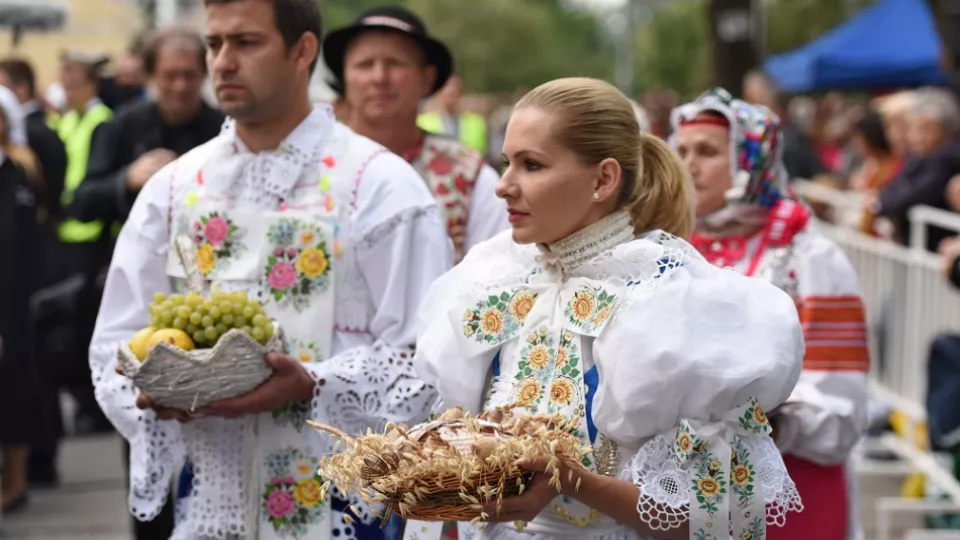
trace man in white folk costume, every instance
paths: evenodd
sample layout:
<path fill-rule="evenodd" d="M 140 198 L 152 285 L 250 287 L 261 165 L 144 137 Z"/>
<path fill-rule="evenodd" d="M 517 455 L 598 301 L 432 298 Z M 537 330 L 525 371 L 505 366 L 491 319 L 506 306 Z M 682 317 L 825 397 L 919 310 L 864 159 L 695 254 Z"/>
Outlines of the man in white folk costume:
<path fill-rule="evenodd" d="M 307 82 L 316 63 L 321 33 L 320 15 L 316 0 L 206 0 L 208 60 L 218 101 L 230 119 L 219 136 L 161 170 L 143 189 L 118 240 L 91 349 L 91 365 L 99 404 L 131 446 L 130 510 L 140 519 L 150 519 L 162 508 L 178 464 L 186 458 L 193 472 L 182 477 L 175 539 L 234 538 L 268 540 L 385 537 L 369 508 L 357 505 L 359 524 L 343 519 L 349 502 L 333 497 L 333 508 L 319 500 L 321 480 L 316 474 L 319 458 L 330 450 L 330 441 L 304 423 L 309 418 L 356 434 L 389 420 L 413 423 L 425 420 L 437 394 L 417 379 L 412 367 L 415 313 L 429 285 L 452 264 L 452 250 L 433 198 L 413 168 L 393 153 L 337 123 L 329 106 L 310 106 Z M 171 293 L 184 281 L 171 241 L 184 232 L 194 241 L 198 269 L 215 289 L 247 291 L 284 330 L 287 353 L 266 356 L 274 375 L 247 395 L 214 403 L 191 414 L 155 406 L 114 369 L 118 345 L 148 321 L 148 306 L 155 293 Z"/>
<path fill-rule="evenodd" d="M 531 91 L 518 103 L 508 125 L 503 152 L 504 172 L 496 191 L 507 203 L 513 229 L 473 248 L 462 263 L 434 283 L 422 307 L 415 362 L 419 376 L 438 388 L 444 407 L 460 406 L 471 413 L 516 403 L 532 414 L 563 414 L 579 421 L 578 436 L 594 448 L 579 467 L 560 466 L 560 495 L 541 464 L 524 464 L 535 476 L 522 494 L 485 507 L 490 523 L 480 531 L 463 523 L 462 536 L 506 540 L 630 540 L 644 538 L 715 540 L 766 538 L 768 524 L 783 525 L 787 513 L 803 508 L 772 437 L 763 410 L 773 410 L 789 396 L 800 373 L 804 348 L 798 315 L 790 297 L 772 285 L 713 267 L 681 238 L 689 234 L 693 220 L 689 179 L 676 155 L 660 139 L 640 133 L 632 106 L 613 86 L 601 81 L 574 78 L 551 81 Z"/>
<path fill-rule="evenodd" d="M 351 26 L 334 31 L 325 37 L 323 44 L 324 62 L 334 76 L 331 86 L 345 99 L 349 112 L 347 123 L 353 130 L 382 144 L 412 164 L 433 192 L 454 246 L 455 260 L 459 261 L 472 246 L 489 238 L 509 227 L 505 206 L 493 191 L 500 175 L 484 161 L 483 156 L 456 138 L 427 132 L 416 126 L 421 101 L 440 90 L 453 73 L 453 59 L 446 46 L 428 35 L 422 21 L 414 14 L 400 6 L 379 6 L 367 11 Z"/>

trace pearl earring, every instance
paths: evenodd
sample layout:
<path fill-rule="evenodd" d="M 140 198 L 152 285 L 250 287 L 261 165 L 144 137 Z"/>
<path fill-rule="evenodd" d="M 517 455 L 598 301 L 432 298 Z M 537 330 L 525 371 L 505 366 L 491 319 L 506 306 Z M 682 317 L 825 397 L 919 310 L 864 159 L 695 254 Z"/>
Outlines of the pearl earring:
<path fill-rule="evenodd" d="M 596 191 L 593 195 L 593 199 L 595 200 L 599 200 L 600 198 L 600 194 L 597 192 Z"/>

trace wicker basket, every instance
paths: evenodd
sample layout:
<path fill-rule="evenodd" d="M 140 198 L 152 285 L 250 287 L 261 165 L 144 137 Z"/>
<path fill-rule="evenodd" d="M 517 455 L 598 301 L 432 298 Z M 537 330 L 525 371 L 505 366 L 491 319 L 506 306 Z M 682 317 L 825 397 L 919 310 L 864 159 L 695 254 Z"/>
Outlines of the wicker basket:
<path fill-rule="evenodd" d="M 309 422 L 316 428 L 333 434 L 347 445 L 346 451 L 322 460 L 319 474 L 334 481 L 344 490 L 358 489 L 363 500 L 385 504 L 384 521 L 397 512 L 404 518 L 425 521 L 475 521 L 486 517 L 482 512 L 483 505 L 521 494 L 533 474 L 515 464 L 521 458 L 545 459 L 555 475 L 560 460 L 576 468 L 586 450 L 572 433 L 572 426 L 559 417 L 523 417 L 527 426 L 537 426 L 540 430 L 511 431 L 518 423 L 492 421 L 483 415 L 477 418 L 456 418 L 448 411 L 445 416 L 407 430 L 397 426 L 388 426 L 386 434 L 353 438 L 334 428 Z"/>
<path fill-rule="evenodd" d="M 274 333 L 266 345 L 262 345 L 249 335 L 238 329 L 232 329 L 226 332 L 212 348 L 185 351 L 165 342 L 158 343 L 141 363 L 125 341 L 118 350 L 118 365 L 125 376 L 131 379 L 136 387 L 151 398 L 154 403 L 161 406 L 190 411 L 218 400 L 235 397 L 248 393 L 269 378 L 273 372 L 263 359 L 268 352 L 284 352 L 282 330 L 274 322 Z"/>

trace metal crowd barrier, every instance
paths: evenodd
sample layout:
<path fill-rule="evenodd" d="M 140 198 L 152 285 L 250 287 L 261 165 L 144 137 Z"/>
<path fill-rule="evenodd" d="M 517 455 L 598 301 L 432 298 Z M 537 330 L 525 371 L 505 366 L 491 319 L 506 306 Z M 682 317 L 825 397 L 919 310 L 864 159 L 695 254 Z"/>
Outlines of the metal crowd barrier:
<path fill-rule="evenodd" d="M 870 377 L 871 393 L 908 419 L 908 430 L 902 437 L 888 435 L 878 440 L 880 447 L 897 457 L 906 468 L 899 471 L 920 472 L 945 498 L 940 501 L 897 497 L 880 498 L 876 501 L 875 532 L 877 540 L 889 540 L 894 526 L 893 513 L 909 513 L 924 515 L 960 511 L 960 483 L 954 478 L 951 469 L 920 443 L 926 419 L 925 406 L 929 347 L 935 336 L 947 332 L 960 333 L 960 293 L 949 284 L 942 273 L 938 256 L 925 250 L 927 225 L 932 225 L 960 232 L 960 215 L 927 207 L 914 208 L 909 214 L 912 223 L 910 245 L 906 247 L 861 233 L 847 225 L 856 221 L 861 203 L 857 195 L 799 180 L 792 184 L 797 194 L 806 200 L 828 206 L 827 214 L 835 223 L 817 220 L 816 227 L 841 247 L 858 273 L 870 325 L 871 372 Z M 890 474 L 890 463 L 871 461 L 868 456 L 860 455 L 856 461 L 860 474 Z M 912 531 L 907 535 L 913 538 L 927 538 L 919 531 Z"/>

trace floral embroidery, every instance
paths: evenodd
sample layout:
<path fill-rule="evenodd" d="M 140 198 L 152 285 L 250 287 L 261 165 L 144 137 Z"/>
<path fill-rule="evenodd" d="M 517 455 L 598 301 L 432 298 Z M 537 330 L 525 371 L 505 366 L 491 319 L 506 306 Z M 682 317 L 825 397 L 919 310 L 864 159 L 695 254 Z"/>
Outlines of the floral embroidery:
<path fill-rule="evenodd" d="M 578 349 L 574 342 L 576 336 L 571 332 L 565 330 L 561 332 L 559 348 L 556 355 L 555 368 L 560 375 L 567 377 L 575 378 L 580 375 L 579 365 L 580 359 L 577 353 Z"/>
<path fill-rule="evenodd" d="M 540 327 L 529 335 L 527 339 L 527 344 L 522 352 L 515 377 L 516 381 L 522 381 L 531 377 L 540 375 L 540 371 L 547 366 L 556 354 L 553 337 L 549 335 L 546 327 Z"/>
<path fill-rule="evenodd" d="M 299 539 L 306 535 L 308 526 L 318 522 L 323 518 L 326 507 L 322 502 L 322 480 L 317 473 L 318 460 L 302 450 L 292 447 L 288 447 L 268 456 L 265 461 L 268 477 L 262 496 L 262 518 L 271 524 L 279 537 Z"/>
<path fill-rule="evenodd" d="M 694 532 L 693 538 L 696 540 L 719 540 L 718 537 L 713 534 L 712 533 L 701 528 Z"/>
<path fill-rule="evenodd" d="M 539 401 L 542 390 L 542 385 L 537 379 L 528 379 L 523 381 L 517 386 L 516 395 L 516 402 L 523 406 L 532 407 Z"/>
<path fill-rule="evenodd" d="M 466 337 L 471 338 L 480 343 L 500 343 L 514 336 L 521 326 L 535 303 L 536 294 L 525 291 L 504 291 L 499 294 L 492 294 L 484 300 L 479 301 L 473 309 L 466 310 L 463 316 L 463 332 Z"/>
<path fill-rule="evenodd" d="M 272 245 L 272 250 L 265 266 L 265 287 L 279 305 L 293 307 L 300 312 L 309 305 L 309 297 L 317 291 L 324 291 L 329 288 L 332 269 L 326 236 L 319 226 L 294 219 L 282 219 L 272 225 L 268 231 L 268 238 Z"/>
<path fill-rule="evenodd" d="M 282 427 L 291 426 L 299 432 L 303 429 L 309 416 L 310 408 L 309 402 L 294 402 L 272 410 L 271 415 L 277 425 Z M 315 342 L 296 339 L 288 339 L 285 345 L 289 355 L 305 363 L 321 362 L 324 356 Z"/>
<path fill-rule="evenodd" d="M 771 430 L 768 420 L 758 401 L 754 398 L 750 398 L 749 402 L 744 411 L 743 415 L 738 418 L 739 425 L 744 429 L 751 432 L 769 434 Z"/>
<path fill-rule="evenodd" d="M 197 249 L 196 254 L 197 267 L 202 274 L 207 275 L 223 269 L 231 259 L 245 251 L 246 247 L 242 242 L 244 231 L 234 224 L 225 213 L 214 211 L 202 216 L 192 224 L 192 240 Z"/>
<path fill-rule="evenodd" d="M 615 306 L 616 296 L 599 287 L 583 287 L 574 293 L 565 310 L 565 318 L 577 327 L 589 332 L 599 329 L 610 316 Z"/>
<path fill-rule="evenodd" d="M 731 488 L 733 492 L 738 498 L 738 503 L 740 507 L 746 507 L 749 503 L 751 498 L 755 495 L 754 484 L 755 476 L 748 449 L 741 438 L 737 435 L 732 442 L 731 449 L 731 465 L 730 474 Z"/>
<path fill-rule="evenodd" d="M 720 505 L 727 491 L 725 476 L 720 462 L 714 454 L 710 452 L 707 442 L 698 438 L 692 431 L 688 423 L 684 422 L 678 430 L 674 445 L 674 450 L 681 461 L 692 460 L 691 472 L 692 488 L 700 509 L 705 511 L 712 519 L 720 510 Z"/>
<path fill-rule="evenodd" d="M 575 391 L 573 385 L 569 379 L 561 378 L 556 380 L 551 384 L 550 395 L 550 402 L 562 406 L 569 405 L 573 400 Z"/>

